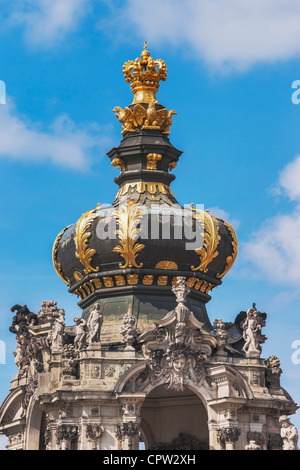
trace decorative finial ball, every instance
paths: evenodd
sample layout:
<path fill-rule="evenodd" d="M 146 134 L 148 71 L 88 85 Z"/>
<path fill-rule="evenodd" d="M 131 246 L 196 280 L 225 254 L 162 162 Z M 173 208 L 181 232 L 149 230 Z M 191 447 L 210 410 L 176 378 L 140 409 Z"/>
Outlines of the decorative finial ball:
<path fill-rule="evenodd" d="M 147 49 L 148 45 L 146 41 L 144 43 L 144 48 L 142 52 L 141 53 L 141 57 L 144 61 L 145 60 L 150 56 L 150 52 Z"/>

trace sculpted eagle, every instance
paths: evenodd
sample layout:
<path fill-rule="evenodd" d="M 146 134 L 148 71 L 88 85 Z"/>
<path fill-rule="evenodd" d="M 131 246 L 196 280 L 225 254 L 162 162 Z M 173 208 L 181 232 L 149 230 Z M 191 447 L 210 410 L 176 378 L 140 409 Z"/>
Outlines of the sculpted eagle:
<path fill-rule="evenodd" d="M 124 110 L 118 106 L 113 109 L 116 114 L 117 119 L 122 123 L 122 135 L 129 131 L 136 131 L 140 128 L 145 129 L 160 129 L 163 133 L 169 134 L 170 127 L 172 123 L 172 116 L 177 113 L 173 110 L 169 111 L 165 108 L 158 110 L 156 108 L 157 100 L 152 100 L 149 104 L 147 109 L 138 103 L 132 109 L 127 106 Z"/>

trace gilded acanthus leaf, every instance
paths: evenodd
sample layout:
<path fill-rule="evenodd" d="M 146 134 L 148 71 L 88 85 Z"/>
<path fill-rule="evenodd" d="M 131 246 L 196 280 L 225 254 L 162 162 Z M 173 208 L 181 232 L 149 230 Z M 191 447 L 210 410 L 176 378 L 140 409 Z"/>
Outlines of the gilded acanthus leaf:
<path fill-rule="evenodd" d="M 140 268 L 143 264 L 137 264 L 136 259 L 139 253 L 146 245 L 137 242 L 141 228 L 138 226 L 145 212 L 141 208 L 134 199 L 130 199 L 127 204 L 121 206 L 119 210 L 115 211 L 113 215 L 116 217 L 118 224 L 118 229 L 116 230 L 116 234 L 120 240 L 120 244 L 114 247 L 113 251 L 120 254 L 124 259 L 124 263 L 119 263 L 120 268 L 135 267 Z"/>
<path fill-rule="evenodd" d="M 193 216 L 200 224 L 202 230 L 201 235 L 203 238 L 203 246 L 194 250 L 200 258 L 200 262 L 197 267 L 191 266 L 192 271 L 196 271 L 207 272 L 209 263 L 219 254 L 217 250 L 217 246 L 220 240 L 220 237 L 218 233 L 218 226 L 216 218 L 210 215 L 209 211 L 204 211 L 193 209 L 195 213 Z"/>
<path fill-rule="evenodd" d="M 95 268 L 91 266 L 91 261 L 93 256 L 97 251 L 88 247 L 88 241 L 91 235 L 87 230 L 91 225 L 94 220 L 97 216 L 96 212 L 97 208 L 88 211 L 82 215 L 76 224 L 74 241 L 75 241 L 76 250 L 75 254 L 76 256 L 84 267 L 84 272 L 87 274 L 91 272 L 96 272 L 100 270 L 98 266 Z"/>

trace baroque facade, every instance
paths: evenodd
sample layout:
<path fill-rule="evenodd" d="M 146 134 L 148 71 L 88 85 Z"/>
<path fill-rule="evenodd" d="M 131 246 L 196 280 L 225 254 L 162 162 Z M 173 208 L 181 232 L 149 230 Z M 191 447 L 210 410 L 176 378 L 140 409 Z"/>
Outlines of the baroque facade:
<path fill-rule="evenodd" d="M 134 96 L 132 104 L 125 108 L 115 107 L 116 118 L 121 122 L 123 139 L 120 145 L 108 152 L 111 164 L 121 171 L 114 181 L 120 186 L 115 201 L 108 207 L 98 206 L 82 214 L 76 223 L 65 228 L 58 234 L 53 247 L 53 264 L 58 275 L 79 299 L 82 315 L 74 318 L 73 325 L 65 325 L 65 311 L 54 300 L 43 301 L 38 313 L 32 313 L 26 305 L 14 305 L 11 310 L 14 314 L 10 331 L 16 335 L 15 361 L 18 371 L 12 379 L 10 393 L 0 408 L 0 431 L 8 436 L 8 450 L 137 450 L 141 441 L 148 450 L 297 450 L 298 434 L 289 417 L 297 410 L 297 405 L 280 384 L 281 369 L 278 357 L 262 358 L 263 330 L 268 317 L 254 304 L 238 314 L 232 323 L 217 318 L 211 324 L 205 306 L 211 298 L 210 292 L 222 283 L 222 279 L 233 265 L 237 255 L 238 245 L 234 229 L 225 221 L 194 206 L 183 207 L 177 201 L 170 187 L 181 152 L 172 146 L 168 138 L 175 110 L 169 111 L 156 100 L 160 80 L 166 80 L 167 70 L 164 61 L 151 58 L 146 43 L 140 57 L 123 65 L 123 72 Z"/>

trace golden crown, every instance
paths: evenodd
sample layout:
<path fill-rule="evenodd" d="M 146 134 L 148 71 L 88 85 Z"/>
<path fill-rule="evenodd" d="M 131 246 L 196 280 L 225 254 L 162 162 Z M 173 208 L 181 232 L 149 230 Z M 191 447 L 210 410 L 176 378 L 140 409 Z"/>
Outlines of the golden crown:
<path fill-rule="evenodd" d="M 159 81 L 165 81 L 167 76 L 167 70 L 165 62 L 163 60 L 159 59 L 154 60 L 147 49 L 147 42 L 145 42 L 143 51 L 141 53 L 141 58 L 136 58 L 135 61 L 131 60 L 127 61 L 123 66 L 123 71 L 126 83 L 131 83 L 130 87 L 134 96 L 133 103 L 149 103 L 156 99 L 156 92 L 159 90 Z"/>

